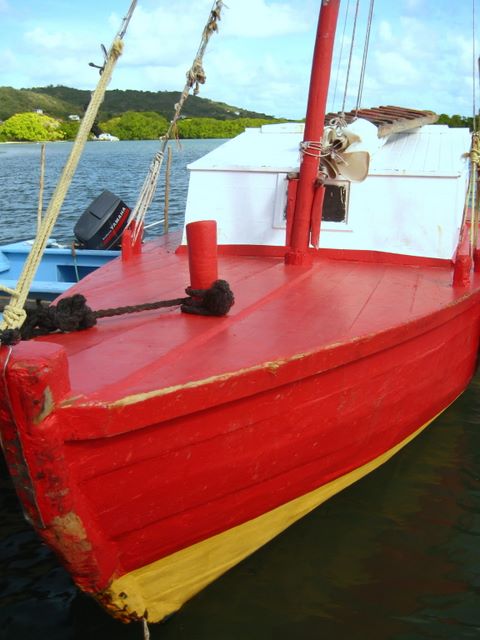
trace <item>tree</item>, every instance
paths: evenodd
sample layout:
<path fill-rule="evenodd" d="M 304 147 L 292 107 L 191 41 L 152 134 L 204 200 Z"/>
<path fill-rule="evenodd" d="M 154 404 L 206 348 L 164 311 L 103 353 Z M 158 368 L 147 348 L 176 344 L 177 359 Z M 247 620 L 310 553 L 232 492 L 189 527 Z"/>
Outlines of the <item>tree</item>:
<path fill-rule="evenodd" d="M 64 134 L 61 129 L 58 121 L 48 116 L 41 114 L 27 112 L 29 113 L 19 113 L 7 119 L 0 127 L 0 139 L 11 141 L 30 141 L 34 142 L 58 140 L 64 139 Z"/>
<path fill-rule="evenodd" d="M 63 135 L 63 139 L 67 140 L 71 140 L 75 139 L 79 129 L 80 125 L 80 121 L 62 121 L 60 124 L 60 129 Z"/>
<path fill-rule="evenodd" d="M 155 112 L 136 112 L 128 111 L 122 115 L 100 123 L 101 128 L 105 131 L 117 137 L 122 140 L 138 140 L 157 139 L 166 132 L 168 125 L 167 119 Z"/>
<path fill-rule="evenodd" d="M 253 127 L 259 127 L 265 124 L 271 124 L 277 122 L 285 122 L 285 120 L 271 119 L 243 118 L 239 118 L 235 120 L 218 120 L 211 118 L 189 118 L 178 121 L 178 130 L 180 138 L 232 138 L 243 132 L 246 128 Z"/>
<path fill-rule="evenodd" d="M 445 124 L 452 128 L 473 128 L 473 119 L 470 117 L 461 116 L 457 114 L 450 116 L 446 114 L 441 114 L 438 119 L 437 124 Z"/>

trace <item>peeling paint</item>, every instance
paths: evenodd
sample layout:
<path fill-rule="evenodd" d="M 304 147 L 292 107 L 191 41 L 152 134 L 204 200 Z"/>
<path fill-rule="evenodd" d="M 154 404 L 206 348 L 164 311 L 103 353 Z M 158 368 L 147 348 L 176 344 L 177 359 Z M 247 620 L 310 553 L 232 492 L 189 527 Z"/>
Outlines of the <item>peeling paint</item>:
<path fill-rule="evenodd" d="M 182 390 L 196 388 L 219 382 L 227 382 L 234 378 L 257 371 L 267 370 L 268 371 L 277 370 L 285 364 L 301 359 L 310 354 L 295 354 L 292 358 L 268 362 L 253 366 L 244 368 L 218 375 L 211 376 L 203 379 L 170 386 L 143 393 L 133 394 L 112 402 L 102 405 L 109 409 L 123 407 L 150 399 L 167 395 Z M 63 408 L 75 405 L 81 396 L 78 396 L 68 399 L 59 405 Z M 96 406 L 96 403 L 86 402 L 88 403 L 78 403 L 82 406 Z"/>
<path fill-rule="evenodd" d="M 41 408 L 40 412 L 33 420 L 34 424 L 38 424 L 44 420 L 53 410 L 55 405 L 51 389 L 48 385 L 44 390 L 41 404 Z"/>
<path fill-rule="evenodd" d="M 56 548 L 60 550 L 67 558 L 74 553 L 86 553 L 91 551 L 91 544 L 88 540 L 86 531 L 82 522 L 78 515 L 73 512 L 70 512 L 62 516 L 57 516 L 52 520 L 49 528 L 56 539 Z"/>

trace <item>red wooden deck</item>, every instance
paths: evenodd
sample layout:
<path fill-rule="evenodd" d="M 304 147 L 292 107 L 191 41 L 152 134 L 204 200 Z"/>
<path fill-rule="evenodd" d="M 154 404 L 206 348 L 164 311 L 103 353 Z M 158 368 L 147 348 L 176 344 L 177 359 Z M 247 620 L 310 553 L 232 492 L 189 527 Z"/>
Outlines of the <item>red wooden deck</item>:
<path fill-rule="evenodd" d="M 182 314 L 178 308 L 147 312 L 99 321 L 95 328 L 80 333 L 42 338 L 46 342 L 62 344 L 68 355 L 72 395 L 92 396 L 101 401 L 112 402 L 125 396 L 180 385 L 278 360 L 368 338 L 376 334 L 402 330 L 411 322 L 432 322 L 432 314 L 444 310 L 471 292 L 451 287 L 452 269 L 448 267 L 422 267 L 340 261 L 328 259 L 318 260 L 311 269 L 286 267 L 281 258 L 261 258 L 220 256 L 219 275 L 229 282 L 235 294 L 235 305 L 226 318 L 208 318 Z M 187 256 L 158 252 L 158 247 L 151 246 L 142 256 L 126 263 L 116 261 L 102 269 L 101 277 L 94 274 L 76 286 L 75 291 L 84 293 L 91 308 L 119 306 L 181 296 L 189 282 Z M 480 276 L 475 277 L 473 289 L 480 287 Z"/>

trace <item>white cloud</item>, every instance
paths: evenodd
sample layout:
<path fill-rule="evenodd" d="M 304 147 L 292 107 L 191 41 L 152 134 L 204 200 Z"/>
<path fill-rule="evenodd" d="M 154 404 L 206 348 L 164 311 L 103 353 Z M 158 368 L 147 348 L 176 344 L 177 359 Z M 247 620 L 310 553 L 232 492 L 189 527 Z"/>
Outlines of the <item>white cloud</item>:
<path fill-rule="evenodd" d="M 440 112 L 469 114 L 468 105 L 471 93 L 472 44 L 468 29 L 459 29 L 459 24 L 465 16 L 459 17 L 457 11 L 450 16 L 443 5 L 436 4 L 431 8 L 429 20 L 422 20 L 428 4 L 422 0 L 406 0 L 393 6 L 389 12 L 379 13 L 377 23 L 373 27 L 362 104 L 366 107 L 389 103 L 407 107 L 431 109 Z M 361 36 L 353 57 L 348 109 L 355 104 L 360 65 L 361 47 Z M 341 65 L 342 72 L 339 85 L 343 94 L 346 62 Z"/>
<path fill-rule="evenodd" d="M 375 55 L 375 67 L 376 75 L 380 81 L 386 85 L 405 86 L 410 86 L 416 84 L 420 77 L 418 66 L 401 54 L 394 51 L 384 51 Z"/>
<path fill-rule="evenodd" d="M 285 3 L 269 3 L 264 0 L 243 0 L 239 2 L 232 2 L 224 13 L 225 35 L 249 38 L 268 38 L 274 36 L 283 36 L 291 34 L 305 32 L 310 28 L 311 22 L 305 14 L 304 6 Z"/>
<path fill-rule="evenodd" d="M 200 96 L 275 115 L 300 118 L 304 116 L 319 0 L 227 0 L 218 33 L 212 36 L 204 60 L 207 82 L 201 89 Z M 468 86 L 472 68 L 471 46 L 468 30 L 458 27 L 465 17 L 465 6 L 460 2 L 453 12 L 443 3 L 421 0 L 399 0 L 395 3 L 377 3 L 362 103 L 367 107 L 391 101 L 406 106 L 431 108 L 447 112 L 462 112 L 464 102 L 472 99 Z M 4 78 L 15 86 L 38 86 L 44 84 L 64 84 L 80 88 L 93 88 L 99 75 L 87 65 L 90 61 L 100 64 L 102 60 L 99 44 L 103 42 L 108 47 L 125 14 L 111 12 L 98 0 L 98 18 L 93 25 L 91 0 L 85 0 L 85 12 L 78 9 L 73 20 L 69 9 L 62 14 L 57 3 L 55 14 L 50 14 L 53 4 L 23 4 L 0 0 L 0 12 L 7 9 L 0 61 Z M 125 38 L 125 50 L 114 73 L 111 88 L 150 90 L 181 90 L 198 46 L 202 30 L 212 5 L 212 0 L 142 0 L 136 10 Z M 361 44 L 367 11 L 361 15 L 352 63 L 349 102 L 355 104 L 362 53 Z M 344 87 L 349 38 L 347 34 L 338 80 L 336 59 L 332 71 L 332 86 L 337 81 L 337 105 Z M 120 6 L 109 0 L 109 6 Z"/>
<path fill-rule="evenodd" d="M 297 108 L 303 113 L 307 89 L 293 90 L 299 78 L 308 77 L 310 62 L 305 66 L 298 62 L 298 56 L 294 51 L 289 58 L 285 45 L 286 34 L 303 34 L 312 28 L 305 17 L 308 0 L 301 8 L 285 2 L 269 2 L 265 0 L 231 0 L 224 9 L 218 32 L 211 37 L 204 60 L 207 82 L 201 89 L 201 96 L 223 101 L 237 106 L 284 116 L 287 98 L 290 104 L 299 101 Z M 198 47 L 202 31 L 211 7 L 211 2 L 178 0 L 174 6 L 168 4 L 148 10 L 144 4 L 139 6 L 132 20 L 126 39 L 126 48 L 112 85 L 123 88 L 141 88 L 147 90 L 182 89 L 186 70 L 190 67 Z M 111 25 L 119 23 L 119 16 L 111 15 Z M 138 73 L 141 68 L 141 81 Z"/>
<path fill-rule="evenodd" d="M 82 38 L 75 37 L 70 33 L 63 30 L 49 31 L 42 26 L 38 26 L 32 30 L 28 31 L 24 34 L 24 39 L 27 44 L 34 47 L 38 51 L 42 51 L 50 53 L 55 53 L 61 55 L 68 51 L 76 52 L 85 50 L 96 45 L 98 39 L 82 35 Z"/>
<path fill-rule="evenodd" d="M 378 31 L 381 42 L 389 44 L 394 40 L 394 33 L 391 24 L 386 20 L 382 20 L 379 24 Z"/>

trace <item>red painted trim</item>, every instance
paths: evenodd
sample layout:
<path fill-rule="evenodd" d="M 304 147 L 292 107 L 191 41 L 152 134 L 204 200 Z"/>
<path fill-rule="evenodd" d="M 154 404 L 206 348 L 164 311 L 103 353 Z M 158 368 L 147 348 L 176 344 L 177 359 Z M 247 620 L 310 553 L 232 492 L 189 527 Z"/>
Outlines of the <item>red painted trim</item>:
<path fill-rule="evenodd" d="M 143 224 L 140 226 L 142 227 L 136 238 L 135 242 L 133 242 L 133 237 L 136 227 L 135 221 L 132 221 L 123 232 L 121 242 L 121 256 L 123 262 L 129 261 L 134 255 L 138 255 L 142 252 L 143 232 Z"/>
<path fill-rule="evenodd" d="M 315 249 L 319 249 L 319 242 L 323 209 L 323 205 L 325 194 L 325 186 L 322 184 L 316 184 L 312 206 L 311 223 L 311 243 Z"/>
<path fill-rule="evenodd" d="M 295 206 L 297 194 L 298 186 L 298 178 L 289 178 L 288 181 L 287 193 L 286 216 L 286 247 L 289 247 L 291 244 L 291 240 L 293 223 Z M 285 254 L 285 248 L 284 251 Z"/>
<path fill-rule="evenodd" d="M 321 248 L 317 250 L 310 248 L 311 255 L 315 258 L 357 262 L 414 266 L 451 267 L 453 262 L 447 259 L 405 255 L 385 252 L 364 250 L 349 250 L 341 249 Z M 218 245 L 218 255 L 229 256 L 275 257 L 283 257 L 285 252 L 285 246 L 261 245 L 239 245 Z M 180 245 L 175 252 L 180 255 L 188 253 L 186 245 Z"/>
<path fill-rule="evenodd" d="M 218 250 L 220 255 L 231 256 L 249 256 L 272 257 L 284 257 L 286 248 L 285 246 L 261 245 L 219 245 Z"/>
<path fill-rule="evenodd" d="M 452 261 L 448 259 L 435 258 L 416 256 L 369 250 L 350 250 L 340 249 L 320 248 L 318 253 L 321 257 L 325 257 L 336 260 L 341 260 L 372 263 L 412 266 L 452 267 Z"/>
<path fill-rule="evenodd" d="M 282 245 L 277 246 L 271 245 L 249 245 L 233 244 L 231 245 L 218 245 L 218 254 L 225 256 L 241 256 L 264 257 L 283 257 L 285 253 L 286 247 Z M 187 245 L 179 245 L 175 251 L 176 255 L 184 255 L 188 254 L 188 249 Z"/>
<path fill-rule="evenodd" d="M 470 254 L 470 225 L 468 221 L 465 221 L 460 236 L 456 254 L 453 278 L 453 285 L 456 287 L 467 287 L 470 283 L 470 276 L 472 268 L 472 257 Z"/>
<path fill-rule="evenodd" d="M 476 248 L 474 252 L 474 269 L 477 274 L 480 270 L 480 249 Z"/>

